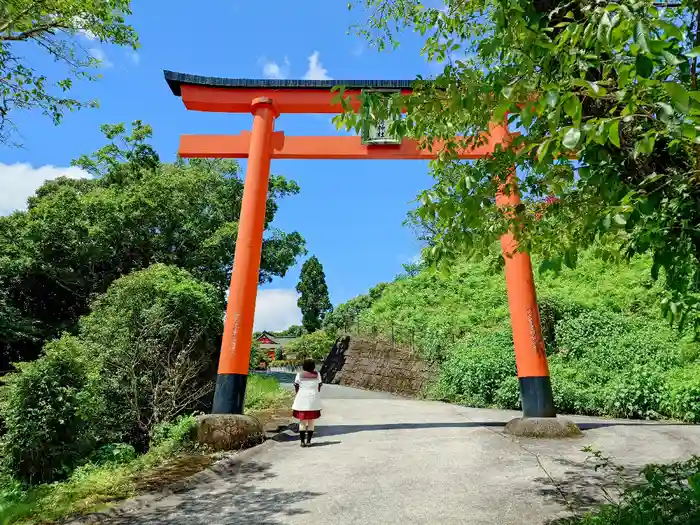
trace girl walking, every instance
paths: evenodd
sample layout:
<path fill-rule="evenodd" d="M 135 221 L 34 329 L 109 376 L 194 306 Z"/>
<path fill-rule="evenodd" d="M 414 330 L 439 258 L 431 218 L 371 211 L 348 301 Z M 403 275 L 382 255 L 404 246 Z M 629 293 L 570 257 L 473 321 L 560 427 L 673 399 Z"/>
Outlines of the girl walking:
<path fill-rule="evenodd" d="M 320 373 L 315 370 L 315 362 L 311 359 L 307 359 L 303 361 L 302 372 L 297 373 L 294 383 L 296 395 L 292 408 L 293 413 L 293 417 L 299 420 L 300 437 L 301 447 L 305 447 L 310 446 L 314 432 L 316 420 L 321 417 L 321 403 L 320 392 L 322 384 Z"/>

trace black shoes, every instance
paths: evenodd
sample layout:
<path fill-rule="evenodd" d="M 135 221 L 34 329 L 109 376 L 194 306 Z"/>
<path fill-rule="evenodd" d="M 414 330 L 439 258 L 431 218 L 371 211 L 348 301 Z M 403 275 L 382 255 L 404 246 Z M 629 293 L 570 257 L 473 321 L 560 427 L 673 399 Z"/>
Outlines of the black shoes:
<path fill-rule="evenodd" d="M 299 432 L 300 438 L 300 445 L 302 448 L 309 447 L 311 444 L 311 439 L 313 436 L 314 431 L 301 431 Z"/>

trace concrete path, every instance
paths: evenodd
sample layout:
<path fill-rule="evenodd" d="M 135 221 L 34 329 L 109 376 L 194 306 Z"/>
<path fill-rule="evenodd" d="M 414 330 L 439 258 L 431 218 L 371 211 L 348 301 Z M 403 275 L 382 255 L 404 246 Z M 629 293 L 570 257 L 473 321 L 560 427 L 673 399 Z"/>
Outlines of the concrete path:
<path fill-rule="evenodd" d="M 631 472 L 650 462 L 665 462 L 685 458 L 700 451 L 700 426 L 603 421 L 574 417 L 586 430 L 582 439 L 559 441 L 516 440 L 502 433 L 503 424 L 519 414 L 505 411 L 472 409 L 434 402 L 419 401 L 328 385 L 324 389 L 324 413 L 312 448 L 300 448 L 296 440 L 270 444 L 264 451 L 229 471 L 183 492 L 141 505 L 130 505 L 101 523 L 118 524 L 184 525 L 253 524 L 357 525 L 422 524 L 542 524 L 567 514 L 569 510 L 589 507 L 602 497 L 601 487 L 610 481 L 591 469 L 581 448 L 588 444 L 612 457 Z"/>

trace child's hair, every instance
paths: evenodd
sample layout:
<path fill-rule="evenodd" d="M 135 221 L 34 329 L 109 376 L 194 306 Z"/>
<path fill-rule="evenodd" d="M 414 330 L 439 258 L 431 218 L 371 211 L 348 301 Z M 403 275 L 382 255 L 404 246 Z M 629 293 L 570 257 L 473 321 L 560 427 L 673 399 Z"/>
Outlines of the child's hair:
<path fill-rule="evenodd" d="M 302 366 L 302 369 L 307 372 L 314 372 L 315 370 L 315 363 L 313 359 L 305 359 Z"/>

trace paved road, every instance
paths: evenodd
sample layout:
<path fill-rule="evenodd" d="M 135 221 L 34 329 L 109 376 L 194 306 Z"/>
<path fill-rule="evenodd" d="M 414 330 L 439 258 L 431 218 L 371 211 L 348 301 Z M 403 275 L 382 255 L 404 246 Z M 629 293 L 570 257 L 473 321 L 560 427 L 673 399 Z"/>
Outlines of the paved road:
<path fill-rule="evenodd" d="M 397 398 L 394 395 L 387 393 L 363 390 L 359 389 L 346 387 L 338 385 L 324 385 L 322 388 L 322 395 L 323 399 L 388 399 Z M 263 375 L 268 375 L 276 378 L 284 388 L 293 390 L 293 382 L 295 377 L 295 373 L 279 372 L 269 372 Z"/>
<path fill-rule="evenodd" d="M 586 430 L 584 438 L 564 441 L 516 440 L 502 433 L 503 424 L 518 414 L 514 412 L 472 409 L 434 402 L 424 402 L 327 385 L 324 389 L 324 410 L 315 447 L 301 449 L 296 440 L 264 444 L 265 450 L 240 465 L 182 492 L 142 505 L 127 505 L 122 512 L 102 523 L 117 524 L 177 525 L 260 524 L 350 525 L 431 524 L 544 524 L 551 518 L 565 515 L 570 508 L 585 509 L 601 497 L 600 486 L 608 481 L 588 467 L 582 447 L 589 444 L 616 458 L 631 473 L 646 463 L 683 459 L 700 450 L 700 426 L 601 421 L 576 417 Z"/>

